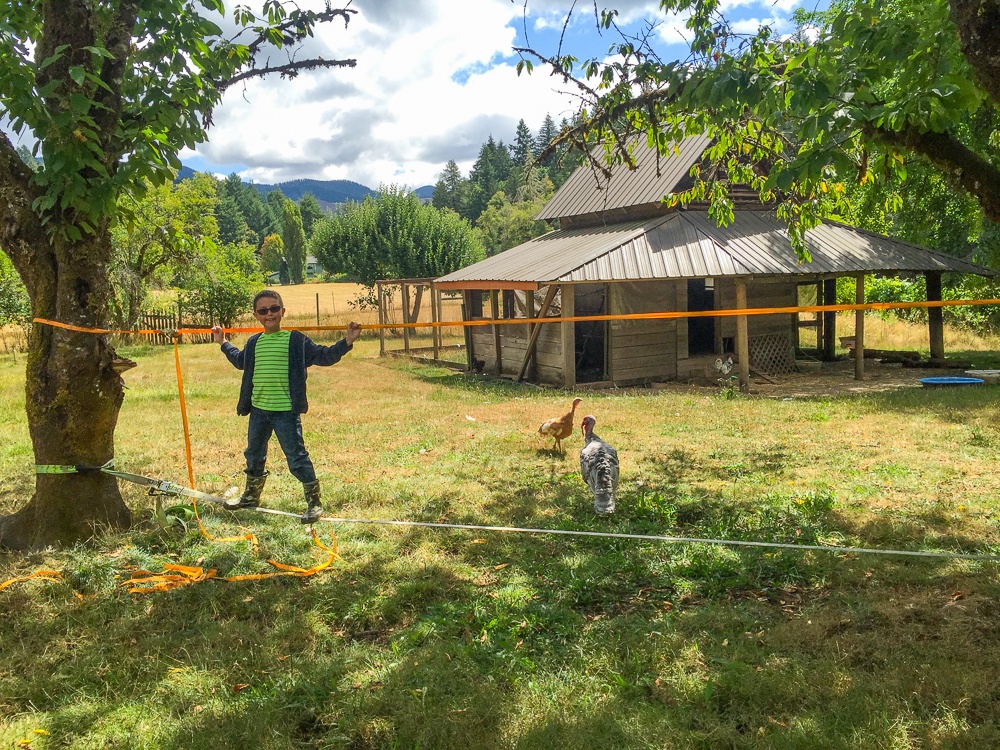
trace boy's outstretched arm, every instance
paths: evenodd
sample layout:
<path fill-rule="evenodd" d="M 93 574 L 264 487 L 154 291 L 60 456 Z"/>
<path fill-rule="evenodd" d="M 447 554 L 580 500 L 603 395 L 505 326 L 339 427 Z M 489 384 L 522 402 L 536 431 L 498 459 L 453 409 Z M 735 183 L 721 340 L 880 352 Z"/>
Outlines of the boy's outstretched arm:
<path fill-rule="evenodd" d="M 240 370 L 244 369 L 244 359 L 243 352 L 232 344 L 226 341 L 224 330 L 220 325 L 215 325 L 211 327 L 213 342 L 220 344 L 223 352 L 234 366 Z"/>
<path fill-rule="evenodd" d="M 347 345 L 352 346 L 355 340 L 360 336 L 361 331 L 361 327 L 356 321 L 349 321 L 346 334 Z"/>

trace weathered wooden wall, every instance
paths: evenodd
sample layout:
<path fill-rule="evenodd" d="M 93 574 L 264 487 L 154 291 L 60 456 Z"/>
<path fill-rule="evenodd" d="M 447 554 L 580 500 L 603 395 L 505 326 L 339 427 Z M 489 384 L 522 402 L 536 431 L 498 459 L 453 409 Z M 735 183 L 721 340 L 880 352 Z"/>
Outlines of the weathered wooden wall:
<path fill-rule="evenodd" d="M 686 338 L 687 332 L 686 320 L 683 329 L 683 346 L 679 348 L 680 320 L 659 320 L 610 321 L 610 377 L 617 384 L 622 385 L 637 382 L 672 379 L 677 376 L 677 362 L 679 353 L 687 354 Z M 609 314 L 628 314 L 676 310 L 678 302 L 680 282 L 673 281 L 627 282 L 610 284 Z"/>

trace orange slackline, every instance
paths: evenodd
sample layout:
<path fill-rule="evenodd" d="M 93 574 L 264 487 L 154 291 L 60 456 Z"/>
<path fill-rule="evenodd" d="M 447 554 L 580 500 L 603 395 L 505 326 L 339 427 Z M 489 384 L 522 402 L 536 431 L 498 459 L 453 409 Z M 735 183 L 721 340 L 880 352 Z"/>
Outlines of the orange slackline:
<path fill-rule="evenodd" d="M 366 324 L 361 326 L 362 330 L 383 330 L 409 328 L 475 327 L 512 324 L 517 325 L 547 323 L 626 320 L 643 320 L 763 315 L 808 312 L 823 312 L 870 311 L 881 310 L 986 305 L 1000 305 L 1000 299 L 983 299 L 979 300 L 953 300 L 797 306 L 709 310 L 701 311 L 668 311 L 664 312 L 535 318 L 481 319 L 466 321 L 443 321 L 408 323 Z M 42 318 L 34 318 L 33 322 L 46 324 L 75 331 L 91 333 L 142 334 L 169 334 L 179 337 L 185 334 L 212 334 L 211 328 L 187 328 L 175 331 L 167 331 L 156 329 L 128 330 L 111 330 L 79 327 Z M 346 325 L 327 326 L 289 326 L 286 330 L 313 331 L 327 331 L 348 330 Z M 224 333 L 255 333 L 264 330 L 259 327 L 223 328 Z"/>
<path fill-rule="evenodd" d="M 10 579 L 0 584 L 0 591 L 1 591 L 15 584 L 37 578 L 57 582 L 63 580 L 61 573 L 57 571 L 45 570 L 39 570 L 29 575 Z"/>
<path fill-rule="evenodd" d="M 229 582 L 256 581 L 283 576 L 309 577 L 328 568 L 339 556 L 336 550 L 336 540 L 334 536 L 333 549 L 323 544 L 314 530 L 310 530 L 316 545 L 330 554 L 327 560 L 308 569 L 281 563 L 269 558 L 268 563 L 278 568 L 278 572 L 229 576 L 219 576 L 216 569 L 205 569 L 200 567 L 171 564 L 164 565 L 164 573 L 159 574 L 144 570 L 135 571 L 129 579 L 120 584 L 128 589 L 129 594 L 141 594 L 166 591 L 183 586 L 214 579 Z"/>

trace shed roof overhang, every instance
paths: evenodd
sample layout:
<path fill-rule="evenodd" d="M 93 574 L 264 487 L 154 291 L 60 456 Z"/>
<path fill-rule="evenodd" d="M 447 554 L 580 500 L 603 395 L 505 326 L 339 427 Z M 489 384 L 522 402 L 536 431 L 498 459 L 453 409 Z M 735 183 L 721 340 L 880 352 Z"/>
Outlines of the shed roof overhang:
<path fill-rule="evenodd" d="M 437 288 L 491 289 L 534 288 L 553 283 L 579 283 L 725 277 L 797 277 L 820 278 L 871 273 L 911 273 L 946 272 L 996 277 L 1000 272 L 898 240 L 834 222 L 825 223 L 805 234 L 811 261 L 801 262 L 790 242 L 785 225 L 770 211 L 736 211 L 734 223 L 721 228 L 703 211 L 680 210 L 661 217 L 609 225 L 553 231 L 434 281 Z"/>

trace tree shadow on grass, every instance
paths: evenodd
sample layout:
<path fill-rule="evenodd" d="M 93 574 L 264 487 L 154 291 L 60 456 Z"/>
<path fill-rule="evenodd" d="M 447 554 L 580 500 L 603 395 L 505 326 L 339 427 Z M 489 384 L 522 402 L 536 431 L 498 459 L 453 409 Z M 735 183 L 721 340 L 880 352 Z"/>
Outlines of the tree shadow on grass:
<path fill-rule="evenodd" d="M 256 747 L 572 748 L 596 739 L 609 747 L 885 747 L 904 724 L 914 740 L 946 747 L 996 747 L 1000 705 L 993 678 L 1000 663 L 1000 587 L 989 567 L 966 569 L 945 561 L 732 550 L 699 545 L 666 545 L 628 540 L 368 527 L 339 532 L 344 559 L 327 575 L 246 583 L 207 582 L 160 594 L 129 597 L 96 569 L 85 578 L 90 595 L 79 601 L 70 584 L 3 592 L 0 692 L 9 713 L 36 712 L 55 743 L 175 748 Z M 794 519 L 784 505 L 768 517 L 707 492 L 626 488 L 618 517 L 597 519 L 579 477 L 552 474 L 547 483 L 529 473 L 489 478 L 486 517 L 526 526 L 631 532 L 638 529 L 748 532 Z M 456 497 L 443 495 L 415 508 L 415 518 L 435 520 L 455 507 Z M 823 531 L 857 532 L 834 512 L 814 514 Z M 241 557 L 230 550 L 210 557 L 212 564 L 239 564 Z M 953 715 L 952 735 L 944 735 L 943 710 Z M 918 537 L 919 518 L 903 532 Z"/>

